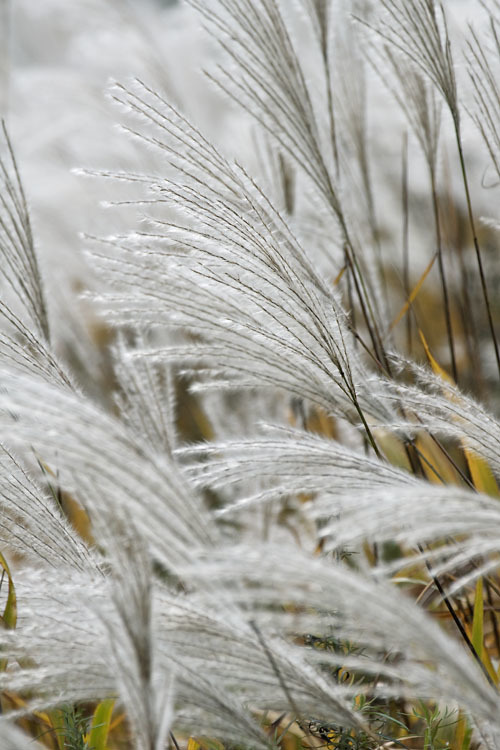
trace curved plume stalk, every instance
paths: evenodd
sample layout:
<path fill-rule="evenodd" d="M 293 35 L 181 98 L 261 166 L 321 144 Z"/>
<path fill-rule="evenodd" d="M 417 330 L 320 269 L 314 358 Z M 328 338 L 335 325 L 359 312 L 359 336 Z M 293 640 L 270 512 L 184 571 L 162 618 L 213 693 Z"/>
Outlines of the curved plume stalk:
<path fill-rule="evenodd" d="M 498 65 L 500 61 L 500 41 L 498 29 L 500 7 L 494 3 L 491 7 L 497 11 L 489 14 L 490 33 L 486 40 L 480 38 L 477 32 L 471 27 L 466 51 L 467 69 L 474 91 L 474 106 L 471 113 L 475 124 L 481 135 L 487 148 L 493 166 L 498 178 L 500 178 L 500 133 L 498 124 L 500 116 L 500 88 L 498 82 Z"/>
<path fill-rule="evenodd" d="M 281 629 L 293 631 L 315 624 L 306 616 L 310 612 L 323 613 L 332 628 L 333 637 L 353 639 L 362 649 L 362 657 L 352 657 L 352 668 L 365 670 L 381 676 L 374 689 L 382 695 L 401 694 L 416 692 L 463 705 L 473 703 L 483 718 L 494 717 L 498 708 L 498 693 L 485 681 L 484 676 L 459 645 L 410 600 L 385 582 L 374 583 L 369 577 L 350 571 L 343 565 L 327 564 L 325 560 L 311 558 L 291 549 L 254 545 L 253 550 L 243 547 L 233 549 L 230 557 L 211 556 L 210 560 L 199 561 L 195 568 L 184 572 L 199 584 L 217 581 L 222 590 L 234 587 L 234 600 L 250 611 L 257 621 L 269 622 L 268 610 L 284 596 L 296 607 L 281 617 Z M 351 659 L 347 655 L 342 661 L 350 669 Z M 300 615 L 304 606 L 306 615 L 303 621 Z M 329 658 L 322 653 L 317 661 Z M 331 660 L 334 664 L 339 655 L 333 655 Z M 388 656 L 380 660 L 381 651 Z M 245 586 L 238 585 L 238 581 L 245 581 Z"/>
<path fill-rule="evenodd" d="M 174 379 L 170 368 L 152 363 L 147 359 L 134 356 L 134 349 L 128 349 L 122 340 L 116 349 L 116 361 L 115 368 L 119 389 L 115 397 L 122 419 L 148 444 L 154 453 L 172 455 L 177 433 L 175 422 L 176 409 L 175 404 Z M 145 347 L 143 338 L 139 336 L 135 349 Z"/>
<path fill-rule="evenodd" d="M 70 566 L 80 570 L 95 568 L 96 563 L 86 546 L 67 522 L 58 506 L 56 488 L 51 486 L 52 496 L 48 495 L 33 479 L 18 461 L 6 448 L 0 447 L 0 543 L 45 565 L 55 567 L 59 565 Z"/>
<path fill-rule="evenodd" d="M 31 329 L 48 343 L 50 337 L 47 311 L 43 288 L 26 199 L 17 164 L 5 124 L 2 120 L 3 139 L 5 143 L 6 157 L 0 160 L 0 182 L 1 186 L 0 203 L 1 210 L 0 223 L 0 251 L 3 262 L 2 276 L 11 288 L 22 308 Z M 1 304 L 0 310 L 3 314 L 4 304 Z"/>
<path fill-rule="evenodd" d="M 305 397 L 329 412 L 344 414 L 354 422 L 362 421 L 373 445 L 366 414 L 387 420 L 387 409 L 381 411 L 377 391 L 368 385 L 368 373 L 353 345 L 349 321 L 336 294 L 329 290 L 311 267 L 300 244 L 261 190 L 241 167 L 227 163 L 173 107 L 142 85 L 136 90 L 118 89 L 116 98 L 144 121 L 144 133 L 135 135 L 161 151 L 175 171 L 176 182 L 161 178 L 142 178 L 150 184 L 151 198 L 141 202 L 150 209 L 149 220 L 155 231 L 134 234 L 129 238 L 111 240 L 113 255 L 94 249 L 92 255 L 93 262 L 110 275 L 123 292 L 107 295 L 101 300 L 112 318 L 121 323 L 135 321 L 148 326 L 166 325 L 190 329 L 202 342 L 152 351 L 149 355 L 160 361 L 201 362 L 208 385 L 229 387 L 276 386 L 299 398 Z M 157 218 L 157 211 L 169 207 L 177 210 L 183 223 Z"/>
<path fill-rule="evenodd" d="M 45 295 L 27 202 L 17 163 L 4 121 L 2 121 L 3 141 L 0 160 L 0 256 L 2 262 L 2 281 L 5 285 L 0 302 L 0 319 L 2 326 L 0 333 L 0 353 L 4 364 L 27 373 L 35 373 L 47 380 L 71 385 L 71 379 L 66 370 L 58 361 L 51 349 L 49 322 Z"/>
<path fill-rule="evenodd" d="M 500 548 L 500 507 L 496 499 L 467 489 L 431 484 L 377 459 L 349 450 L 337 442 L 299 431 L 274 428 L 269 437 L 181 449 L 178 455 L 204 459 L 186 465 L 186 470 L 196 485 L 222 492 L 232 488 L 231 499 L 217 514 L 236 516 L 251 507 L 296 495 L 308 499 L 302 511 L 319 524 L 319 534 L 326 550 L 351 549 L 366 540 L 377 543 L 395 541 L 420 558 L 429 560 L 435 573 L 453 573 L 453 590 L 459 589 L 487 571 L 497 567 Z M 402 555 L 390 565 L 390 570 L 408 567 L 410 560 Z M 440 542 L 439 546 L 423 554 L 420 544 Z M 460 545 L 452 537 L 460 537 Z"/>
<path fill-rule="evenodd" d="M 260 0 L 256 3 L 241 0 L 229 3 L 224 0 L 211 0 L 207 3 L 189 0 L 207 22 L 208 28 L 225 53 L 224 62 L 208 77 L 249 114 L 260 127 L 266 130 L 277 145 L 296 165 L 300 173 L 311 184 L 317 200 L 321 201 L 333 215 L 339 230 L 349 272 L 375 354 L 383 363 L 387 365 L 381 333 L 384 326 L 380 312 L 384 304 L 375 287 L 369 266 L 358 246 L 357 231 L 350 220 L 343 193 L 345 188 L 339 177 L 338 127 L 334 86 L 334 62 L 331 48 L 333 3 L 328 0 L 318 3 L 309 1 L 302 3 L 295 21 L 310 33 L 313 49 L 298 45 L 289 18 L 296 14 L 288 5 L 286 14 L 279 0 Z M 375 219 L 366 154 L 358 151 L 366 145 L 361 132 L 361 142 L 357 136 L 355 150 L 369 207 L 371 230 L 375 229 Z M 312 75 L 302 61 L 311 54 L 316 56 Z M 351 130 L 358 126 L 348 123 L 347 133 Z"/>
<path fill-rule="evenodd" d="M 220 582 L 204 580 L 202 589 L 196 585 L 185 565 L 181 574 L 189 589 L 184 596 L 170 589 L 168 583 L 152 579 L 148 557 L 140 550 L 141 536 L 121 537 L 117 524 L 110 524 L 100 541 L 109 540 L 106 577 L 82 574 L 62 568 L 44 574 L 24 568 L 17 576 L 18 597 L 26 603 L 15 631 L 2 631 L 0 640 L 5 656 L 22 662 L 22 667 L 0 677 L 0 686 L 23 694 L 27 691 L 28 701 L 24 711 L 56 705 L 62 692 L 67 701 L 87 701 L 117 695 L 131 721 L 138 747 L 161 748 L 171 720 L 174 729 L 199 733 L 209 731 L 229 742 L 238 740 L 263 748 L 268 742 L 259 724 L 265 710 L 302 711 L 299 721 L 310 714 L 361 729 L 360 715 L 350 707 L 350 689 L 330 684 L 297 646 L 275 638 L 263 622 L 258 637 L 231 586 L 220 588 Z M 244 590 L 237 570 L 231 577 L 237 591 Z M 213 595 L 219 599 L 218 611 L 213 611 Z M 173 679 L 175 700 L 170 699 Z M 232 566 L 233 556 L 228 554 L 227 563 Z"/>
<path fill-rule="evenodd" d="M 128 510 L 132 517 L 142 519 L 138 524 L 160 559 L 169 567 L 192 554 L 200 543 L 207 544 L 211 537 L 211 524 L 205 515 L 200 501 L 194 498 L 175 465 L 166 458 L 152 453 L 150 447 L 124 425 L 83 397 L 64 389 L 22 376 L 10 377 L 6 375 L 3 379 L 4 391 L 0 396 L 1 422 L 9 428 L 10 439 L 26 449 L 35 449 L 59 474 L 62 487 L 76 493 L 83 507 L 88 510 L 97 529 L 114 507 Z M 9 414 L 16 414 L 13 421 Z"/>
<path fill-rule="evenodd" d="M 499 456 L 500 438 L 500 421 L 477 400 L 462 391 L 451 383 L 423 368 L 412 364 L 411 368 L 417 379 L 417 386 L 409 386 L 393 383 L 387 383 L 383 398 L 390 404 L 404 404 L 406 417 L 386 426 L 407 435 L 416 433 L 423 428 L 430 432 L 453 438 L 482 457 L 489 463 L 496 474 L 500 474 L 500 460 Z"/>

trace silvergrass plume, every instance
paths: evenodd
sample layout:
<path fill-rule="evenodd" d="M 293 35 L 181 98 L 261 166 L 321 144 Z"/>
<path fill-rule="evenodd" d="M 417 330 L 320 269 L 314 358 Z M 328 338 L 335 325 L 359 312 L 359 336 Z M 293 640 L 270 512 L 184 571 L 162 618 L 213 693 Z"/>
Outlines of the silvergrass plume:
<path fill-rule="evenodd" d="M 109 91 L 133 167 L 86 171 L 113 190 L 107 237 L 90 225 L 84 241 L 88 263 L 98 280 L 89 293 L 103 326 L 85 340 L 108 364 L 107 377 L 92 383 L 61 341 L 40 263 L 15 151 L 4 127 L 0 179 L 0 241 L 2 292 L 0 346 L 0 618 L 0 746 L 17 750 L 38 746 L 31 736 L 43 725 L 39 742 L 68 747 L 70 727 L 56 718 L 89 709 L 89 724 L 75 722 L 79 745 L 140 750 L 248 748 L 341 748 L 424 747 L 488 748 L 500 734 L 499 703 L 500 425 L 494 388 L 482 402 L 475 367 L 488 368 L 488 351 L 477 341 L 479 362 L 468 362 L 456 312 L 467 304 L 455 282 L 452 253 L 445 254 L 450 227 L 441 157 L 447 124 L 452 126 L 479 275 L 471 279 L 483 297 L 492 337 L 499 312 L 489 304 L 463 147 L 463 112 L 471 112 L 495 170 L 499 167 L 496 11 L 490 9 L 489 46 L 470 30 L 467 63 L 476 102 L 464 107 L 445 12 L 432 0 L 384 1 L 364 15 L 355 2 L 350 9 L 376 32 L 367 57 L 387 81 L 420 147 L 432 217 L 426 259 L 438 257 L 441 289 L 425 288 L 444 330 L 427 318 L 412 264 L 413 225 L 418 214 L 405 138 L 402 178 L 398 156 L 391 207 L 403 205 L 403 216 L 392 224 L 378 190 L 381 166 L 370 125 L 372 69 L 339 42 L 346 24 L 333 1 L 190 0 L 222 48 L 222 64 L 209 75 L 256 127 L 265 170 L 211 142 L 155 82 L 114 83 Z M 397 322 L 398 259 L 404 254 L 402 316 L 414 313 L 422 348 L 409 328 L 407 360 Z M 402 225 L 404 252 L 390 243 Z M 466 311 L 480 328 L 482 320 L 477 304 Z M 442 371 L 443 345 L 455 380 Z M 350 29 L 344 39 L 357 39 L 360 28 Z M 452 118 L 441 120 L 441 100 Z"/>

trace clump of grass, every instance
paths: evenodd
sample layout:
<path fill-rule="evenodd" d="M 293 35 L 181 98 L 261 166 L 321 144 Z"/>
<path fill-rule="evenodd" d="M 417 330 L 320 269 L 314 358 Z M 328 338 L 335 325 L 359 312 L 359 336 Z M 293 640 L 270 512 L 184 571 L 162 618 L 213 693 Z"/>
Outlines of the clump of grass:
<path fill-rule="evenodd" d="M 122 113 L 123 128 L 156 163 L 155 173 L 102 173 L 112 188 L 125 184 L 115 210 L 138 208 L 144 220 L 124 234 L 84 239 L 90 263 L 103 282 L 93 302 L 108 327 L 113 393 L 95 383 L 96 399 L 59 353 L 20 172 L 6 128 L 0 172 L 0 250 L 3 261 L 0 420 L 5 437 L 0 458 L 0 537 L 3 573 L 9 584 L 2 602 L 0 739 L 8 748 L 32 747 L 31 738 L 56 749 L 218 750 L 234 748 L 493 748 L 499 734 L 500 602 L 500 421 L 497 417 L 498 313 L 487 282 L 488 257 L 475 210 L 481 195 L 469 171 L 463 122 L 470 114 L 485 148 L 483 158 L 498 171 L 497 4 L 485 7 L 486 31 L 472 30 L 453 43 L 445 9 L 433 0 L 383 1 L 371 9 L 354 2 L 346 18 L 333 1 L 302 0 L 292 7 L 273 0 L 190 0 L 221 47 L 220 65 L 208 75 L 254 121 L 264 161 L 260 172 L 209 141 L 164 95 L 140 80 L 112 85 L 110 96 Z M 394 222 L 378 197 L 388 165 L 374 153 L 369 117 L 374 73 L 382 76 L 405 118 L 392 189 L 402 215 Z M 412 279 L 410 225 L 422 220 L 413 191 L 408 137 L 420 147 L 432 231 L 421 234 L 426 270 Z M 453 196 L 442 165 L 448 130 L 453 140 L 462 193 Z M 467 239 L 452 253 L 453 221 L 462 212 Z M 341 28 L 367 53 L 352 55 L 340 38 Z M 459 58 L 473 85 L 470 99 L 455 66 Z"/>
<path fill-rule="evenodd" d="M 74 706 L 64 706 L 60 709 L 62 714 L 62 727 L 61 731 L 63 746 L 71 750 L 90 750 L 90 747 L 85 738 L 87 731 L 88 719 L 85 718 L 81 709 Z"/>

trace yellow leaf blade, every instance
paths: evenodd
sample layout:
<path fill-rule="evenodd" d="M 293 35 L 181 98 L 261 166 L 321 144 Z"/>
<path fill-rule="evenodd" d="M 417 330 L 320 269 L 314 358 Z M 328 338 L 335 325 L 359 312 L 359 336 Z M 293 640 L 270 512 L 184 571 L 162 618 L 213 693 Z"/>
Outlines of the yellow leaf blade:
<path fill-rule="evenodd" d="M 500 497 L 500 491 L 495 478 L 487 462 L 469 449 L 464 448 L 464 452 L 467 460 L 471 477 L 474 485 L 477 490 L 489 495 L 496 497 Z"/>
<path fill-rule="evenodd" d="M 7 600 L 1 620 L 7 629 L 11 629 L 15 628 L 17 620 L 17 601 L 15 589 L 9 567 L 3 555 L 0 552 L 0 566 L 7 575 L 9 584 L 9 590 Z"/>
<path fill-rule="evenodd" d="M 333 285 L 334 287 L 338 285 L 344 274 L 347 269 L 347 265 L 344 265 L 334 280 Z"/>
<path fill-rule="evenodd" d="M 489 466 L 485 460 L 478 456 L 464 445 L 464 451 L 468 464 L 473 483 L 477 490 L 495 497 L 500 497 L 500 490 L 493 474 Z M 419 334 L 432 370 L 447 382 L 453 385 L 453 380 L 436 361 L 431 352 L 423 332 L 419 329 Z"/>
<path fill-rule="evenodd" d="M 115 699 L 106 699 L 99 703 L 94 712 L 90 730 L 86 739 L 89 746 L 94 750 L 105 750 L 111 723 L 112 714 L 115 703 Z"/>
<path fill-rule="evenodd" d="M 454 747 L 458 750 L 469 750 L 471 737 L 471 731 L 468 725 L 466 717 L 462 712 L 460 712 L 455 734 Z"/>
<path fill-rule="evenodd" d="M 422 331 L 418 328 L 419 335 L 427 357 L 434 373 L 440 376 L 447 382 L 451 384 L 455 384 L 453 380 L 448 374 L 438 363 L 433 356 L 431 352 L 425 337 Z"/>
<path fill-rule="evenodd" d="M 481 660 L 482 659 L 483 645 L 484 612 L 483 595 L 483 583 L 482 578 L 479 578 L 476 584 L 472 632 L 472 643 L 476 652 Z"/>
<path fill-rule="evenodd" d="M 0 567 L 3 571 L 2 576 L 6 574 L 8 579 L 8 595 L 4 610 L 0 617 L 0 621 L 6 629 L 13 629 L 16 627 L 17 619 L 17 600 L 15 588 L 8 564 L 3 555 L 0 552 Z M 7 664 L 7 659 L 0 659 L 0 671 L 5 671 Z"/>
<path fill-rule="evenodd" d="M 427 266 L 411 292 L 407 300 L 391 324 L 389 330 L 392 331 L 406 314 L 412 305 L 432 268 L 437 256 L 437 252 Z"/>

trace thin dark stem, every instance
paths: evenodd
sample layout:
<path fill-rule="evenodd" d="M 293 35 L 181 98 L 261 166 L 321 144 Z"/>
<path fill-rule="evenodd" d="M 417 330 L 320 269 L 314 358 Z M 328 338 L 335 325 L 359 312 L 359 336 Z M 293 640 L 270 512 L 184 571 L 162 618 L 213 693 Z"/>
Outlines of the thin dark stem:
<path fill-rule="evenodd" d="M 367 305 L 368 301 L 359 266 L 356 256 L 351 246 L 346 241 L 345 250 L 348 261 L 348 274 L 350 271 L 361 309 L 362 314 L 371 340 L 375 355 L 379 359 L 385 359 L 379 333 L 375 331 L 375 322 L 373 313 L 370 309 L 371 315 L 368 314 Z M 373 328 L 369 318 L 371 317 L 374 324 Z"/>
<path fill-rule="evenodd" d="M 458 119 L 454 116 L 454 126 L 460 164 L 466 199 L 469 223 L 472 234 L 478 267 L 482 291 L 485 304 L 490 332 L 494 348 L 496 362 L 498 371 L 500 376 L 500 353 L 494 327 L 491 309 L 483 267 L 480 246 L 478 241 L 474 217 L 466 168 L 461 139 L 460 127 Z"/>
<path fill-rule="evenodd" d="M 442 240 L 441 225 L 439 213 L 439 207 L 436 184 L 436 178 L 434 168 L 430 168 L 430 172 L 432 199 L 434 217 L 437 252 L 438 266 L 441 282 L 444 306 L 444 310 L 446 327 L 451 360 L 453 379 L 458 383 L 456 360 L 455 355 L 452 326 L 451 321 L 449 296 L 443 260 Z"/>
<path fill-rule="evenodd" d="M 409 265 L 409 201 L 408 178 L 408 136 L 405 131 L 404 136 L 402 154 L 402 201 L 403 221 L 402 236 L 403 258 L 403 282 L 406 300 L 410 298 Z M 411 316 L 407 314 L 406 319 L 407 354 L 411 356 L 412 342 L 412 331 Z"/>
<path fill-rule="evenodd" d="M 429 562 L 425 559 L 425 564 L 431 578 L 448 610 L 466 645 L 476 662 L 477 662 L 489 684 L 497 691 L 497 688 L 470 639 L 463 625 L 455 611 L 437 576 L 433 573 Z M 421 555 L 425 555 L 422 545 L 417 545 Z"/>
<path fill-rule="evenodd" d="M 424 473 L 422 464 L 425 463 L 428 467 L 442 484 L 445 484 L 445 480 L 434 466 L 417 447 L 415 443 L 412 440 L 411 444 L 419 460 L 422 470 L 422 476 L 426 479 L 425 471 Z"/>
<path fill-rule="evenodd" d="M 328 30 L 326 25 L 321 24 L 321 47 L 324 65 L 325 75 L 325 81 L 327 97 L 327 105 L 329 128 L 329 135 L 332 148 L 337 179 L 339 177 L 340 165 L 336 127 L 333 99 L 331 72 L 330 58 L 328 42 Z"/>
<path fill-rule="evenodd" d="M 488 604 L 489 604 L 489 608 L 490 618 L 495 640 L 495 644 L 497 649 L 497 652 L 500 656 L 500 635 L 496 616 L 495 611 L 493 605 L 491 589 L 490 583 L 488 582 L 487 578 L 484 578 L 484 581 Z"/>
<path fill-rule="evenodd" d="M 351 263 L 347 251 L 347 249 L 344 245 L 344 263 L 346 267 L 347 296 L 349 307 L 350 317 L 350 321 L 353 331 L 355 341 L 357 341 L 356 332 L 357 334 L 356 315 L 356 311 L 354 305 L 351 274 Z"/>
<path fill-rule="evenodd" d="M 287 700 L 295 715 L 296 720 L 300 727 L 300 713 L 296 704 L 284 680 L 272 653 L 264 639 L 261 631 L 257 624 L 254 620 L 250 620 L 249 623 L 251 627 L 254 631 L 279 682 L 282 690 Z"/>
<path fill-rule="evenodd" d="M 474 491 L 477 491 L 474 485 L 450 454 L 438 439 L 431 433 L 429 433 L 430 437 L 443 454 L 445 456 L 467 486 Z"/>
<path fill-rule="evenodd" d="M 353 403 L 356 410 L 360 418 L 364 428 L 366 436 L 369 442 L 377 457 L 381 460 L 383 459 L 372 432 L 367 422 L 360 406 L 357 400 L 357 398 L 353 398 Z"/>
<path fill-rule="evenodd" d="M 365 280 L 363 276 L 358 258 L 344 217 L 342 213 L 336 213 L 344 239 L 344 250 L 349 264 L 349 268 L 352 272 L 352 278 L 361 309 L 377 358 L 383 360 L 389 370 L 389 365 L 387 357 L 380 333 L 379 328 Z M 332 194 L 335 194 L 333 187 L 329 182 Z"/>
<path fill-rule="evenodd" d="M 12 53 L 11 46 L 11 5 L 10 0 L 3 0 L 0 9 L 0 28 L 3 29 L 2 38 L 2 48 L 3 46 L 2 62 L 3 76 L 2 74 L 0 97 L 1 109 L 0 113 L 5 120 L 8 119 L 10 108 L 10 97 Z"/>

